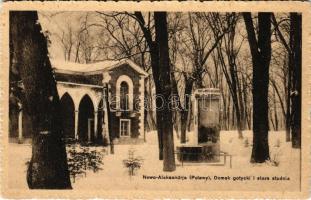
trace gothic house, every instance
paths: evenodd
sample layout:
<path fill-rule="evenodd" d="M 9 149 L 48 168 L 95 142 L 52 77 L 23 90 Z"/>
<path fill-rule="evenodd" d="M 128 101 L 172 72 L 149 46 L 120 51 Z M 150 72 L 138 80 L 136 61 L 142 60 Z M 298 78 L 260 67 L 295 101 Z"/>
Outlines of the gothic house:
<path fill-rule="evenodd" d="M 99 138 L 108 138 L 108 116 L 105 98 L 106 93 L 109 97 L 109 103 L 112 134 L 116 143 L 129 143 L 143 141 L 144 137 L 144 89 L 145 79 L 148 75 L 144 70 L 132 61 L 128 59 L 124 59 L 119 61 L 106 61 L 88 64 L 80 64 L 61 61 L 51 60 L 57 85 L 58 92 L 61 100 L 64 131 L 65 137 L 77 139 L 81 141 L 93 142 Z M 17 112 L 10 112 L 10 138 L 18 138 L 19 142 L 26 138 L 31 137 L 28 131 L 30 127 L 29 118 L 26 111 L 19 108 Z M 104 91 L 108 87 L 108 92 Z"/>

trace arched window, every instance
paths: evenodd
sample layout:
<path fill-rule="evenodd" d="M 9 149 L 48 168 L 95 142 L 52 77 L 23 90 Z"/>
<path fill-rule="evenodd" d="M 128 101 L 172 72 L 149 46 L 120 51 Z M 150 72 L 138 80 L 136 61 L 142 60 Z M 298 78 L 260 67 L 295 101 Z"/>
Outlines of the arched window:
<path fill-rule="evenodd" d="M 117 104 L 116 106 L 117 110 L 126 110 L 130 111 L 133 110 L 133 82 L 131 78 L 126 75 L 122 75 L 117 79 L 116 86 L 116 92 Z"/>
<path fill-rule="evenodd" d="M 129 87 L 127 83 L 128 82 L 122 81 L 120 85 L 120 109 L 123 110 L 129 110 Z"/>

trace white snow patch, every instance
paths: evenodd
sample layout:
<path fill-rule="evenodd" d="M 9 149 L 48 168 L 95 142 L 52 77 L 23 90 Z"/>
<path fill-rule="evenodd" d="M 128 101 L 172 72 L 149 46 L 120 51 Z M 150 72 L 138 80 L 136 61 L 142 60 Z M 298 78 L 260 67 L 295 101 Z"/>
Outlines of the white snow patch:
<path fill-rule="evenodd" d="M 63 60 L 50 59 L 53 69 L 54 68 L 57 70 L 65 70 L 77 72 L 87 72 L 100 70 L 104 70 L 111 67 L 111 66 L 115 65 L 120 61 L 104 61 L 92 63 L 85 64 L 72 62 L 63 61 Z"/>
<path fill-rule="evenodd" d="M 224 166 L 213 166 L 206 164 L 191 164 L 187 163 L 182 167 L 180 162 L 176 161 L 177 166 L 175 172 L 163 172 L 163 162 L 158 160 L 158 147 L 156 131 L 146 133 L 147 142 L 140 145 L 115 145 L 115 155 L 106 155 L 103 160 L 104 164 L 101 171 L 95 173 L 88 171 L 86 177 L 77 178 L 73 185 L 73 189 L 111 190 L 111 187 L 121 190 L 174 190 L 237 190 L 272 191 L 295 191 L 299 190 L 300 172 L 300 149 L 291 149 L 291 143 L 285 142 L 285 131 L 274 132 L 270 132 L 269 136 L 270 152 L 271 158 L 278 153 L 279 167 L 271 165 L 271 163 L 251 164 L 250 159 L 252 147 L 252 131 L 243 131 L 244 139 L 238 139 L 238 135 L 237 131 L 221 131 L 220 138 L 221 144 L 221 150 L 233 155 L 232 168 L 230 168 L 228 163 Z M 9 145 L 9 188 L 27 188 L 26 177 L 26 167 L 25 163 L 29 160 L 31 153 L 31 146 L 24 144 L 12 144 Z M 123 165 L 122 160 L 128 158 L 128 149 L 135 149 L 135 156 L 140 156 L 144 159 L 142 167 L 135 176 L 129 178 L 127 169 Z M 148 176 L 186 176 L 188 180 L 155 180 L 143 179 L 143 175 Z M 260 176 L 271 178 L 268 180 L 233 181 L 232 178 L 238 176 L 249 176 L 256 179 Z M 189 180 L 190 175 L 199 176 L 210 176 L 212 181 L 196 180 Z M 285 176 L 291 179 L 287 181 L 281 181 L 271 180 L 273 176 Z M 218 180 L 214 180 L 214 176 L 228 176 L 232 179 L 228 181 Z M 180 145 L 175 133 L 175 146 Z M 248 146 L 244 144 L 247 137 L 248 142 Z M 103 147 L 95 147 L 100 151 Z M 188 134 L 189 140 L 191 140 L 191 134 Z M 169 182 L 171 184 L 164 184 Z"/>

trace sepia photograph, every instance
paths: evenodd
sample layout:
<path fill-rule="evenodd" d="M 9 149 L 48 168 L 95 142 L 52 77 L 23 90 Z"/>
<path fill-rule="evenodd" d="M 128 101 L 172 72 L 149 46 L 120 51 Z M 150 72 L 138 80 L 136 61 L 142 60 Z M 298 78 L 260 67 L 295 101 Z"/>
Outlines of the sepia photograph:
<path fill-rule="evenodd" d="M 302 7 L 309 4 L 297 4 L 298 9 L 291 11 L 269 11 L 272 9 L 223 11 L 181 10 L 141 9 L 137 6 L 128 10 L 105 10 L 95 7 L 91 10 L 51 9 L 12 9 L 8 5 L 6 22 L 7 34 L 7 61 L 2 67 L 7 68 L 7 131 L 2 137 L 5 142 L 5 189 L 13 196 L 26 191 L 25 197 L 31 197 L 32 191 L 60 190 L 76 193 L 75 197 L 105 198 L 104 192 L 115 194 L 119 191 L 153 192 L 154 198 L 164 191 L 168 192 L 165 197 L 174 197 L 173 192 L 207 198 L 209 192 L 217 191 L 221 198 L 227 192 L 237 192 L 234 196 L 242 198 L 244 192 L 257 192 L 257 197 L 270 197 L 264 193 L 275 193 L 282 197 L 301 197 L 310 181 L 306 179 L 306 171 L 309 165 L 303 165 L 310 158 L 302 155 L 302 149 L 309 152 L 309 131 L 303 132 L 303 96 L 303 73 L 309 73 L 303 61 L 306 38 L 304 34 L 306 16 Z M 139 198 L 147 198 L 142 194 Z"/>

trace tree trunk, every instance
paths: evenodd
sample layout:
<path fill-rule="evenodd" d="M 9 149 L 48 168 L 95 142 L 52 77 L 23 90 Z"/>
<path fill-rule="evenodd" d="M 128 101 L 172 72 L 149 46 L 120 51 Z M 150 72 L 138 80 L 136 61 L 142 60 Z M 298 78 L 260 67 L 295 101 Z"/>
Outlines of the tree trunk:
<path fill-rule="evenodd" d="M 268 116 L 268 95 L 269 73 L 269 68 L 271 57 L 271 13 L 259 13 L 258 16 L 258 41 L 257 41 L 254 27 L 251 15 L 250 13 L 243 13 L 243 15 L 247 31 L 248 39 L 252 57 L 253 67 L 253 135 L 253 145 L 251 158 L 251 162 L 261 163 L 266 161 L 270 159 L 269 153 L 268 136 L 269 125 Z"/>
<path fill-rule="evenodd" d="M 291 109 L 292 113 L 292 121 L 291 125 L 292 135 L 292 148 L 301 148 L 301 78 L 302 52 L 301 51 L 302 33 L 301 35 L 302 29 L 302 18 L 301 14 L 295 13 L 291 13 L 290 16 L 291 26 L 290 43 L 292 51 L 293 61 L 293 71 L 292 76 L 293 74 L 292 82 L 293 80 L 292 87 L 291 95 L 292 107 Z"/>
<path fill-rule="evenodd" d="M 156 93 L 156 116 L 157 132 L 158 136 L 159 156 L 159 160 L 163 160 L 163 136 L 162 119 L 163 111 L 160 109 L 163 103 L 161 98 L 157 96 L 157 95 L 162 94 L 161 85 L 160 86 L 159 76 L 160 70 L 159 61 L 159 57 L 157 45 L 153 44 L 153 50 L 151 50 L 151 58 L 153 75 L 155 84 Z"/>
<path fill-rule="evenodd" d="M 180 131 L 182 125 L 181 124 L 182 118 L 181 113 L 183 109 L 181 104 L 179 95 L 177 85 L 177 81 L 176 81 L 174 73 L 171 73 L 171 77 L 172 93 L 172 100 L 173 110 L 172 108 L 173 116 L 173 123 L 174 129 L 176 133 L 177 139 L 180 139 L 179 133 L 179 129 Z"/>
<path fill-rule="evenodd" d="M 241 107 L 239 103 L 239 96 L 241 96 L 241 92 L 239 86 L 238 78 L 237 74 L 236 57 L 236 50 L 234 49 L 235 35 L 235 26 L 232 31 L 229 33 L 229 37 L 228 42 L 229 43 L 228 48 L 227 55 L 229 64 L 231 80 L 231 91 L 234 108 L 236 119 L 237 127 L 239 138 L 240 139 L 244 138 L 243 137 L 242 130 L 243 130 L 242 113 Z"/>
<path fill-rule="evenodd" d="M 233 112 L 232 114 L 236 117 L 232 116 L 232 125 L 236 124 L 235 123 L 235 118 L 238 132 L 238 138 L 242 140 L 243 136 L 242 132 L 243 128 L 241 116 L 241 112 L 239 104 L 238 93 L 238 83 L 236 65 L 235 61 L 236 57 L 234 54 L 236 54 L 233 44 L 234 42 L 235 33 L 233 30 L 228 37 L 230 37 L 224 42 L 229 43 L 225 45 L 227 58 L 229 67 L 229 73 L 227 69 L 227 68 L 221 48 L 222 47 L 217 47 L 218 55 L 221 65 L 229 90 L 233 103 Z"/>
<path fill-rule="evenodd" d="M 23 83 L 25 92 L 25 97 L 23 105 L 26 106 L 31 118 L 31 124 L 33 128 L 32 137 L 32 156 L 28 167 L 27 176 L 27 182 L 30 189 L 71 189 L 65 146 L 63 139 L 63 134 L 62 119 L 59 114 L 60 113 L 60 102 L 56 87 L 56 83 L 54 79 L 50 62 L 48 57 L 47 40 L 41 31 L 41 25 L 37 23 L 38 17 L 36 12 L 22 12 L 10 11 L 10 51 L 12 51 L 13 59 L 14 63 L 11 63 L 17 68 Z"/>
<path fill-rule="evenodd" d="M 238 134 L 238 138 L 241 139 L 243 138 L 243 134 L 242 133 L 243 127 L 242 123 L 241 114 L 238 97 L 237 82 L 236 75 L 235 64 L 230 64 L 231 83 L 232 84 L 231 86 L 232 90 L 231 95 L 232 93 L 232 98 L 234 106 L 234 112 L 235 112 Z"/>
<path fill-rule="evenodd" d="M 193 84 L 193 80 L 189 78 L 185 77 L 185 89 L 184 102 L 184 106 L 181 112 L 180 111 L 181 119 L 181 143 L 186 143 L 186 139 L 187 125 L 189 113 L 190 105 L 191 101 L 191 97 Z"/>
<path fill-rule="evenodd" d="M 191 104 L 190 102 L 188 114 L 187 128 L 188 132 L 190 132 L 193 125 L 193 117 L 194 119 L 193 112 L 192 108 L 193 110 L 193 108 Z"/>
<path fill-rule="evenodd" d="M 275 131 L 278 131 L 279 129 L 279 123 L 277 109 L 276 103 L 277 105 L 276 98 L 276 93 L 275 95 L 276 91 L 274 89 L 273 91 L 273 98 L 274 112 L 274 119 L 275 127 Z"/>
<path fill-rule="evenodd" d="M 163 105 L 163 109 L 159 109 L 161 113 L 161 120 L 160 125 L 162 128 L 163 133 L 162 137 L 163 147 L 163 171 L 175 171 L 176 167 L 175 164 L 174 143 L 173 134 L 172 111 L 169 106 L 170 104 L 170 98 L 172 93 L 171 80 L 170 63 L 169 56 L 168 37 L 167 20 L 167 16 L 166 12 L 155 12 L 154 14 L 156 37 L 156 42 L 158 46 L 159 52 L 159 79 L 157 80 L 160 84 L 163 97 L 164 104 Z"/>
<path fill-rule="evenodd" d="M 293 70 L 294 66 L 293 55 L 292 49 L 289 49 L 288 52 L 289 56 L 288 57 L 288 77 L 287 81 L 286 100 L 286 117 L 285 121 L 286 129 L 286 142 L 290 142 L 291 140 L 291 112 L 292 114 L 291 107 L 291 92 L 293 79 Z M 290 31 L 291 33 L 289 33 L 290 37 L 290 42 L 291 43 L 293 42 L 291 37 L 292 33 L 292 31 Z M 290 44 L 290 48 L 291 47 L 293 46 Z M 292 25 L 291 28 L 289 29 L 292 29 Z"/>
<path fill-rule="evenodd" d="M 226 113 L 227 117 L 227 125 L 229 131 L 232 127 L 230 122 L 231 116 L 230 118 L 231 114 L 230 116 L 231 101 L 231 95 L 227 95 L 228 99 L 228 102 L 226 110 L 227 115 Z M 228 92 L 229 94 L 229 91 Z"/>
<path fill-rule="evenodd" d="M 246 126 L 246 120 L 245 109 L 246 105 L 244 105 L 243 100 L 242 86 L 242 82 L 240 82 L 240 80 L 238 76 L 238 72 L 237 65 L 235 65 L 235 72 L 237 83 L 237 89 L 239 104 L 239 109 L 241 114 L 240 115 L 240 124 L 241 122 L 240 129 L 241 131 L 245 130 Z"/>
<path fill-rule="evenodd" d="M 269 116 L 270 120 L 270 121 L 272 125 L 274 132 L 276 130 L 276 126 L 273 119 L 272 111 L 269 109 L 269 114 L 270 118 Z M 271 130 L 270 127 L 269 130 Z"/>
<path fill-rule="evenodd" d="M 156 96 L 158 95 L 162 95 L 162 90 L 160 81 L 160 75 L 159 54 L 159 48 L 157 42 L 153 41 L 153 38 L 150 30 L 145 22 L 145 21 L 141 12 L 136 12 L 134 13 L 143 33 L 147 43 L 150 50 L 150 55 L 152 71 L 154 82 L 155 83 L 156 97 L 155 102 L 156 100 L 156 115 L 157 133 L 158 137 L 159 155 L 159 160 L 163 160 L 163 141 L 162 143 L 163 137 L 162 118 L 163 112 L 159 109 L 162 105 L 162 101 L 161 97 Z"/>
<path fill-rule="evenodd" d="M 288 79 L 287 91 L 286 108 L 285 126 L 286 134 L 286 142 L 290 142 L 291 141 L 290 132 L 291 117 L 290 102 L 290 92 L 291 82 L 290 80 L 291 78 Z M 291 76 L 290 74 L 289 77 Z"/>
<path fill-rule="evenodd" d="M 249 110 L 248 106 L 247 95 L 248 97 L 247 92 L 247 88 L 246 84 L 247 86 L 246 81 L 244 75 L 242 75 L 242 79 L 243 91 L 242 89 L 243 93 L 243 99 L 242 103 L 244 103 L 244 110 L 245 114 L 244 115 L 245 119 L 248 129 L 251 129 L 252 128 L 251 125 L 250 119 L 248 111 Z"/>

